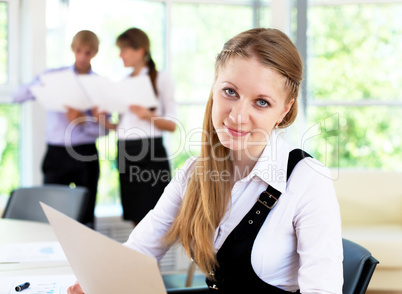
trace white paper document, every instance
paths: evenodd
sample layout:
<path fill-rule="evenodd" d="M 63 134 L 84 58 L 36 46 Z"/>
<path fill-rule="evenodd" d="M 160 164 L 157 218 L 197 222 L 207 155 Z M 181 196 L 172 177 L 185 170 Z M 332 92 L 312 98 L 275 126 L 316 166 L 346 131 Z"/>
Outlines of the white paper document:
<path fill-rule="evenodd" d="M 104 236 L 93 230 L 83 225 L 45 204 L 40 203 L 63 249 L 73 271 L 85 293 L 108 294 L 112 293 L 127 294 L 137 293 L 146 294 L 166 294 L 166 290 L 156 261 L 154 258 L 138 252 Z"/>
<path fill-rule="evenodd" d="M 122 80 L 118 82 L 112 81 L 107 78 L 96 75 L 76 75 L 71 69 L 43 74 L 40 77 L 42 85 L 34 85 L 30 87 L 31 92 L 40 103 L 48 110 L 66 112 L 67 106 L 82 111 L 90 109 L 96 105 L 100 111 L 124 113 L 128 111 L 130 105 L 138 105 L 149 108 L 157 106 L 157 100 L 152 85 L 151 81 L 148 75 L 143 75 Z"/>
<path fill-rule="evenodd" d="M 83 111 L 90 109 L 92 107 L 92 103 L 87 96 L 79 83 L 77 78 L 74 72 L 70 70 L 63 70 L 61 71 L 47 73 L 40 76 L 40 78 L 42 85 L 31 86 L 30 89 L 37 100 L 48 110 L 65 112 L 67 107 L 71 107 Z"/>
<path fill-rule="evenodd" d="M 12 243 L 4 244 L 0 245 L 0 263 L 19 263 L 36 262 L 57 261 L 66 260 L 66 257 L 59 243 L 57 242 L 28 242 L 24 243 Z"/>
<path fill-rule="evenodd" d="M 76 279 L 75 275 L 50 275 L 48 276 L 24 276 L 4 277 L 0 278 L 0 294 L 13 294 L 17 293 L 28 294 L 66 294 L 68 287 L 75 283 Z M 21 292 L 16 292 L 15 289 L 16 286 L 26 283 L 27 282 L 31 283 L 29 287 Z"/>
<path fill-rule="evenodd" d="M 88 95 L 94 106 L 98 107 L 100 111 L 114 112 L 123 113 L 128 111 L 130 105 L 139 105 L 147 108 L 156 107 L 157 105 L 157 101 L 150 78 L 146 75 L 139 76 L 125 79 L 121 81 L 117 82 L 112 81 L 104 77 L 93 75 L 79 75 L 78 78 L 87 95 Z"/>

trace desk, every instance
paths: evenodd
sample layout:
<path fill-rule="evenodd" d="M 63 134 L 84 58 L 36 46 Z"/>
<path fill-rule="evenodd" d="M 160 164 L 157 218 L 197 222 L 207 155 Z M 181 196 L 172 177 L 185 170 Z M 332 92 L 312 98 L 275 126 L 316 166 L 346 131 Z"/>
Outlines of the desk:
<path fill-rule="evenodd" d="M 0 244 L 22 242 L 50 241 L 58 241 L 52 230 L 49 224 L 45 223 L 29 221 L 6 219 L 0 218 Z"/>
<path fill-rule="evenodd" d="M 35 242 L 47 242 L 58 241 L 50 225 L 46 223 L 28 221 L 5 219 L 0 219 L 0 245 L 10 243 Z M 26 263 L 0 264 L 0 278 L 8 277 L 23 276 L 70 275 L 74 275 L 67 261 L 50 261 L 48 262 L 32 262 Z M 186 275 L 171 275 L 163 275 L 163 279 L 169 293 L 175 293 L 176 289 L 184 287 Z M 203 275 L 196 275 L 194 279 L 193 289 L 193 293 L 206 293 L 205 278 Z M 2 289 L 0 284 L 0 294 L 3 294 Z M 178 293 L 183 293 L 180 289 Z"/>
<path fill-rule="evenodd" d="M 5 219 L 0 219 L 0 245 L 10 243 L 35 242 L 47 242 L 58 241 L 50 225 L 46 223 L 19 220 Z M 14 263 L 10 264 L 0 264 L 0 277 L 30 275 L 38 275 L 73 274 L 73 273 L 67 261 L 51 261 L 47 262 Z"/>

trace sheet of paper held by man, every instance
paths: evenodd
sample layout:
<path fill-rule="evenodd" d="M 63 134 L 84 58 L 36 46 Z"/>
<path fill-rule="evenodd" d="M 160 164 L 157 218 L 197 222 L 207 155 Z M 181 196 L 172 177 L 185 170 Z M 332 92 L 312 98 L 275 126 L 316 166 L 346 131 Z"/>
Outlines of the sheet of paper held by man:
<path fill-rule="evenodd" d="M 90 101 L 79 83 L 75 74 L 70 70 L 61 70 L 63 71 L 52 72 L 41 75 L 40 78 L 42 85 L 34 85 L 29 88 L 35 97 L 43 106 L 47 110 L 66 112 L 66 106 L 77 109 L 82 111 L 90 109 L 93 105 L 92 101 Z"/>
<path fill-rule="evenodd" d="M 98 107 L 100 111 L 124 113 L 129 111 L 129 105 L 137 105 L 149 108 L 157 106 L 157 100 L 152 85 L 152 83 L 148 75 L 144 75 L 128 78 L 118 82 L 112 81 L 107 78 L 95 75 L 79 75 L 78 78 L 86 93 L 92 101 L 94 105 Z M 147 100 L 143 98 L 147 96 Z"/>
<path fill-rule="evenodd" d="M 82 288 L 85 293 L 92 293 L 103 294 L 118 293 L 123 294 L 125 293 L 157 294 L 167 293 L 156 260 L 152 257 L 148 256 L 126 247 L 119 243 L 106 237 L 74 220 L 45 204 L 40 203 L 54 231 L 56 236 L 62 247 L 72 269 Z"/>

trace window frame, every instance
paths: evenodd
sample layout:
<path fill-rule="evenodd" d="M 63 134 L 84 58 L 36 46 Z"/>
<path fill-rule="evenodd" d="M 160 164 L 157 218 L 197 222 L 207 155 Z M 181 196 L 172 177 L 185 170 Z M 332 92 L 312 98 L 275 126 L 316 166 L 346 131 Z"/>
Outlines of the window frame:
<path fill-rule="evenodd" d="M 365 107 L 373 109 L 376 107 L 402 107 L 402 97 L 399 96 L 392 100 L 386 100 L 381 97 L 377 97 L 380 99 L 374 99 L 374 97 L 366 97 L 370 99 L 348 101 L 348 97 L 338 97 L 338 100 L 317 100 L 313 99 L 311 91 L 308 81 L 309 77 L 308 69 L 310 60 L 308 58 L 309 53 L 307 32 L 309 25 L 308 12 L 310 8 L 317 7 L 331 6 L 340 7 L 350 5 L 373 5 L 402 4 L 402 0 L 338 0 L 320 1 L 298 0 L 293 0 L 293 8 L 296 8 L 297 14 L 297 26 L 295 30 L 296 40 L 296 44 L 301 54 L 305 68 L 305 76 L 302 84 L 301 93 L 300 113 L 303 117 L 302 125 L 304 124 L 303 128 L 305 133 L 315 126 L 308 127 L 309 121 L 309 117 L 311 113 L 320 108 L 326 107 L 339 106 L 348 109 L 355 107 Z M 333 176 L 337 177 L 337 171 L 341 168 L 347 169 L 351 167 L 343 167 L 339 165 L 339 157 L 338 164 L 329 168 L 333 169 Z M 357 166 L 360 168 L 366 168 L 370 169 L 370 167 Z M 324 127 L 325 132 L 329 130 Z M 326 164 L 325 159 L 323 164 Z M 322 127 L 324 125 L 318 124 Z M 306 142 L 302 142 L 304 145 Z"/>
<path fill-rule="evenodd" d="M 18 47 L 19 25 L 19 14 L 20 0 L 0 0 L 3 2 L 7 3 L 8 8 L 7 41 L 7 48 L 8 60 L 7 71 L 8 79 L 6 84 L 0 84 L 0 103 L 7 103 L 11 102 L 11 96 L 12 90 L 16 87 L 18 83 L 19 70 L 19 57 L 18 59 L 19 52 Z"/>

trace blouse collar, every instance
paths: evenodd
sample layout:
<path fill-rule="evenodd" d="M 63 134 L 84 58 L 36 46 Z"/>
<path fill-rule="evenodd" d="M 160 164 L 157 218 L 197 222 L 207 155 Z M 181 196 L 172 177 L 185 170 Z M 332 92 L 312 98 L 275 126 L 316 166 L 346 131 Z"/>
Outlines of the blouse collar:
<path fill-rule="evenodd" d="M 280 136 L 280 133 L 273 129 L 268 143 L 264 149 L 260 157 L 254 167 L 247 177 L 242 180 L 247 181 L 253 180 L 253 177 L 257 177 L 273 187 L 279 191 L 283 193 L 286 188 L 286 184 L 287 164 L 289 156 L 289 153 L 292 149 L 290 145 Z"/>

